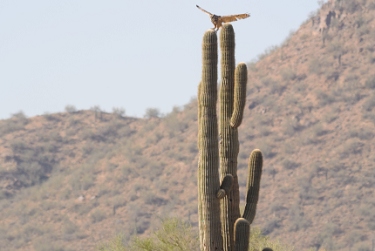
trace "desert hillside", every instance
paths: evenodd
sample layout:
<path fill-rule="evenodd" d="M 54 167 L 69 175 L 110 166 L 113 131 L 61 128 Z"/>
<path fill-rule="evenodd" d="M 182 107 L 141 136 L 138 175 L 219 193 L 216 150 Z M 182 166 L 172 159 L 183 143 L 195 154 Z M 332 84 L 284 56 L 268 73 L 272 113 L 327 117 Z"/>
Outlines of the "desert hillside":
<path fill-rule="evenodd" d="M 298 250 L 318 249 L 335 250 L 374 250 L 375 234 L 375 0 L 339 0 L 327 2 L 280 45 L 270 49 L 249 65 L 247 104 L 243 123 L 239 129 L 240 139 L 239 172 L 242 201 L 246 184 L 247 157 L 254 148 L 260 148 L 264 155 L 264 167 L 257 215 L 254 223 L 267 235 L 293 245 Z M 108 113 L 96 108 L 86 111 L 69 109 L 65 112 L 26 118 L 21 111 L 8 119 L 0 121 L 0 250 L 94 250 L 96 245 L 120 233 L 129 239 L 134 235 L 146 235 L 166 217 L 177 217 L 197 227 L 197 102 L 193 98 L 190 103 L 176 108 L 169 114 L 162 116 L 150 108 L 146 118 L 140 119 L 124 116 L 118 111 Z"/>

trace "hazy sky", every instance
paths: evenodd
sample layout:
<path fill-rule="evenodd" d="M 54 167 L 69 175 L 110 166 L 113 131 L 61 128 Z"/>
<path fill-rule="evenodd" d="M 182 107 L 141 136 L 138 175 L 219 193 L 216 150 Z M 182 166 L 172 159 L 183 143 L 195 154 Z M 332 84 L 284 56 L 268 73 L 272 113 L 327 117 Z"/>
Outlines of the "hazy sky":
<path fill-rule="evenodd" d="M 316 0 L 239 0 L 235 1 L 209 0 L 105 0 L 0 0 L 0 119 L 8 118 L 12 114 L 21 110 L 28 116 L 32 116 L 63 111 L 66 105 L 73 105 L 78 109 L 88 109 L 96 105 L 106 111 L 111 112 L 113 107 L 123 107 L 127 115 L 142 117 L 148 107 L 157 108 L 163 113 L 170 112 L 173 106 L 183 106 L 195 95 L 201 74 L 201 45 L 203 33 L 212 26 L 208 16 L 196 8 L 197 4 L 213 13 L 221 15 L 229 14 L 252 13 L 250 18 L 233 23 L 236 34 L 236 62 L 250 62 L 272 45 L 278 45 L 287 37 L 291 30 L 296 30 L 309 14 L 319 8 Z"/>

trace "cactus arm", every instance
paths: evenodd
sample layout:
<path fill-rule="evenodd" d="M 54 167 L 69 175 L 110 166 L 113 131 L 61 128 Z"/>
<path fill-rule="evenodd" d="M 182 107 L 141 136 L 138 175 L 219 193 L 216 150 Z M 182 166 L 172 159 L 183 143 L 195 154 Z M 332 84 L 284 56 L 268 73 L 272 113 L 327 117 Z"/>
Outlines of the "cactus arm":
<path fill-rule="evenodd" d="M 216 110 L 217 92 L 217 37 L 215 31 L 208 31 L 204 34 L 203 43 L 203 62 L 202 79 L 199 93 L 199 119 L 198 123 L 199 131 L 199 150 L 198 173 L 198 191 L 199 201 L 198 201 L 200 240 L 201 250 L 206 250 L 208 251 L 215 250 L 223 251 L 222 242 L 220 216 L 220 200 L 215 196 L 220 187 L 218 167 L 218 162 L 219 158 L 218 151 L 218 134 Z"/>
<path fill-rule="evenodd" d="M 233 183 L 233 176 L 230 174 L 229 174 L 225 176 L 223 180 L 219 190 L 217 194 L 217 198 L 221 199 L 225 197 L 224 196 L 230 193 Z"/>
<path fill-rule="evenodd" d="M 238 218 L 235 223 L 235 251 L 245 251 L 249 250 L 249 244 L 250 230 L 250 226 L 249 222 L 246 219 L 242 218 Z"/>
<path fill-rule="evenodd" d="M 245 107 L 246 97 L 247 74 L 247 67 L 245 63 L 241 63 L 239 64 L 238 64 L 235 70 L 235 79 L 234 96 L 234 100 L 233 111 L 231 119 L 230 124 L 232 127 L 237 128 L 239 127 L 242 121 L 244 108 Z"/>
<path fill-rule="evenodd" d="M 258 149 L 254 149 L 250 155 L 249 162 L 249 174 L 247 182 L 247 189 L 246 204 L 244 212 L 243 217 L 248 220 L 251 225 L 256 213 L 256 209 L 259 196 L 260 181 L 262 172 L 263 159 L 261 151 Z"/>

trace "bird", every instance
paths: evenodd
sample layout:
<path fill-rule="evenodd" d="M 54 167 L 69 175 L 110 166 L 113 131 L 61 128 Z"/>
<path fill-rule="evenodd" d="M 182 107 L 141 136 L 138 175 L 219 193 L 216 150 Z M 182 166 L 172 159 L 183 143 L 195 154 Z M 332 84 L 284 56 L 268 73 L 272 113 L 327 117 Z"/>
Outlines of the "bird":
<path fill-rule="evenodd" d="M 239 20 L 240 19 L 244 19 L 250 17 L 250 14 L 248 13 L 231 15 L 221 16 L 213 14 L 207 11 L 200 7 L 201 6 L 196 5 L 196 7 L 210 16 L 211 21 L 214 25 L 213 30 L 218 31 L 222 25 L 223 23 L 227 23 Z"/>

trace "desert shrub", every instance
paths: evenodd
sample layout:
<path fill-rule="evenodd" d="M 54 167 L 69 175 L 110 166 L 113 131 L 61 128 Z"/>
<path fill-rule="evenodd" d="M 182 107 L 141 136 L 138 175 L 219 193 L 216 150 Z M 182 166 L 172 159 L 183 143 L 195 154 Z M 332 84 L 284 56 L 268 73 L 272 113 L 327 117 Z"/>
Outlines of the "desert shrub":
<path fill-rule="evenodd" d="M 365 83 L 365 87 L 371 89 L 375 89 L 375 75 L 370 76 L 368 79 L 367 79 Z"/>
<path fill-rule="evenodd" d="M 313 131 L 314 136 L 317 137 L 322 136 L 328 133 L 329 131 L 325 129 L 324 128 L 319 122 L 318 124 L 314 125 L 312 129 Z"/>
<path fill-rule="evenodd" d="M 265 137 L 271 134 L 271 130 L 270 132 L 269 128 L 265 127 L 261 127 L 259 130 L 261 136 Z"/>
<path fill-rule="evenodd" d="M 65 111 L 68 113 L 75 113 L 77 111 L 75 106 L 71 105 L 66 105 L 65 107 Z"/>
<path fill-rule="evenodd" d="M 68 219 L 65 219 L 62 230 L 64 234 L 70 235 L 76 233 L 79 229 L 75 224 Z"/>
<path fill-rule="evenodd" d="M 87 190 L 95 184 L 95 176 L 91 173 L 85 173 L 81 179 L 80 186 L 82 191 L 83 190 Z"/>
<path fill-rule="evenodd" d="M 274 201 L 270 206 L 269 208 L 270 208 L 272 213 L 276 213 L 287 209 L 284 206 L 278 202 Z"/>
<path fill-rule="evenodd" d="M 96 210 L 92 212 L 90 216 L 91 220 L 92 223 L 96 223 L 101 221 L 105 219 L 106 218 L 106 214 L 102 211 L 98 209 L 96 209 Z"/>
<path fill-rule="evenodd" d="M 114 215 L 115 214 L 115 210 L 118 208 L 120 208 L 126 206 L 127 202 L 123 195 L 121 194 L 117 195 L 116 195 L 111 198 L 108 202 L 108 206 L 112 207 L 114 211 Z"/>
<path fill-rule="evenodd" d="M 289 136 L 291 136 L 295 134 L 297 132 L 303 129 L 303 128 L 300 124 L 298 119 L 296 118 L 288 118 L 290 119 L 286 119 L 283 123 L 284 133 L 285 133 Z"/>
<path fill-rule="evenodd" d="M 94 106 L 89 109 L 94 112 L 94 114 L 95 122 L 97 120 L 101 121 L 103 118 L 103 112 L 99 106 Z"/>
<path fill-rule="evenodd" d="M 362 116 L 363 118 L 364 119 L 372 121 L 374 124 L 375 122 L 375 115 L 374 113 L 370 111 L 371 112 L 367 112 L 365 111 Z"/>
<path fill-rule="evenodd" d="M 344 143 L 342 144 L 340 153 L 342 157 L 346 157 L 352 154 L 360 154 L 364 145 L 361 141 L 355 138 L 351 138 Z"/>
<path fill-rule="evenodd" d="M 26 144 L 23 142 L 25 141 L 19 140 L 18 139 L 13 141 L 10 144 L 10 146 L 13 152 L 16 153 L 21 153 L 21 152 L 26 150 L 27 148 Z"/>
<path fill-rule="evenodd" d="M 356 250 L 361 251 L 372 251 L 372 247 L 371 249 L 367 244 L 362 243 L 356 246 Z"/>
<path fill-rule="evenodd" d="M 366 6 L 367 8 L 372 10 L 375 9 L 375 1 L 373 0 L 368 0 L 366 4 L 368 4 Z"/>
<path fill-rule="evenodd" d="M 81 122 L 80 120 L 73 118 L 72 118 L 67 122 L 69 122 L 69 126 L 71 127 L 75 127 L 79 125 Z"/>
<path fill-rule="evenodd" d="M 151 136 L 146 139 L 146 144 L 149 145 L 157 144 L 164 136 L 164 135 L 158 132 L 155 132 L 157 133 L 151 135 Z"/>
<path fill-rule="evenodd" d="M 366 240 L 366 235 L 361 231 L 357 230 L 353 230 L 353 232 L 352 230 L 348 236 L 348 240 L 347 240 L 350 246 L 351 246 L 356 243 Z"/>
<path fill-rule="evenodd" d="M 193 154 L 197 154 L 198 152 L 198 150 L 196 142 L 192 142 L 188 145 L 188 149 L 189 153 Z"/>
<path fill-rule="evenodd" d="M 147 108 L 145 112 L 145 113 L 144 117 L 147 118 L 159 118 L 161 114 L 160 115 L 160 110 L 156 108 Z"/>
<path fill-rule="evenodd" d="M 325 73 L 324 74 L 325 77 L 327 81 L 337 81 L 340 76 L 340 72 L 332 69 L 326 69 Z"/>
<path fill-rule="evenodd" d="M 347 85 L 349 86 L 345 87 L 349 89 L 352 86 L 356 86 L 356 83 L 360 82 L 359 81 L 359 76 L 353 73 L 349 73 L 346 77 L 344 81 L 344 82 L 349 84 Z"/>
<path fill-rule="evenodd" d="M 105 138 L 104 140 L 106 140 L 110 138 L 113 138 L 118 136 L 118 131 L 124 126 L 122 122 L 118 120 L 114 120 L 107 124 L 106 126 L 102 127 L 98 130 L 98 135 L 99 135 Z"/>
<path fill-rule="evenodd" d="M 31 224 L 28 224 L 23 230 L 23 236 L 29 240 L 31 240 L 35 237 L 38 236 L 43 235 L 43 231 L 38 227 Z"/>
<path fill-rule="evenodd" d="M 41 146 L 36 146 L 32 148 L 26 145 L 22 141 L 16 140 L 11 143 L 11 147 L 13 152 L 17 154 L 16 165 L 15 170 L 8 171 L 8 175 L 17 176 L 18 181 L 20 186 L 31 186 L 42 182 L 48 179 L 49 175 L 57 164 L 53 156 L 47 152 L 45 147 Z"/>
<path fill-rule="evenodd" d="M 295 168 L 299 167 L 300 164 L 296 162 L 286 159 L 283 161 L 281 162 L 283 163 L 281 163 L 284 169 L 291 170 L 295 169 Z"/>
<path fill-rule="evenodd" d="M 163 251 L 184 250 L 188 251 L 199 250 L 199 244 L 198 237 L 191 229 L 189 225 L 180 221 L 176 219 L 169 219 L 163 221 L 161 228 L 157 230 L 149 237 L 140 237 L 134 238 L 127 246 L 125 243 L 125 238 L 120 235 L 115 238 L 111 241 L 105 244 L 101 244 L 98 248 L 99 251 L 124 251 L 128 250 L 141 251 Z"/>
<path fill-rule="evenodd" d="M 58 208 L 58 203 L 57 203 L 53 201 L 43 200 L 41 203 L 41 208 L 45 211 L 49 211 L 49 210 Z"/>
<path fill-rule="evenodd" d="M 27 118 L 23 111 L 19 111 L 19 112 L 12 114 L 11 118 L 14 119 L 20 120 L 26 122 L 27 122 Z"/>
<path fill-rule="evenodd" d="M 363 96 L 359 90 L 353 90 L 355 91 L 343 93 L 342 96 L 342 100 L 348 105 L 354 105 L 358 102 L 363 98 Z"/>
<path fill-rule="evenodd" d="M 174 133 L 179 133 L 184 131 L 188 128 L 188 124 L 182 120 L 180 120 L 177 116 L 177 114 L 171 114 L 167 116 L 165 120 L 166 126 L 168 131 L 172 131 Z"/>
<path fill-rule="evenodd" d="M 350 130 L 349 131 L 349 136 L 352 137 L 356 137 L 362 140 L 371 140 L 374 136 L 374 134 L 371 129 L 367 127 L 368 128 L 358 128 Z"/>
<path fill-rule="evenodd" d="M 315 93 L 320 105 L 323 106 L 330 104 L 331 104 L 336 101 L 334 96 L 333 96 L 329 94 L 324 91 L 320 90 L 317 90 Z"/>
<path fill-rule="evenodd" d="M 48 113 L 49 112 L 45 112 L 43 115 L 44 118 L 48 121 L 60 121 L 60 119 L 57 115 Z"/>
<path fill-rule="evenodd" d="M 74 204 L 70 209 L 71 211 L 76 213 L 82 216 L 86 216 L 95 206 L 95 204 L 93 203 L 82 203 L 78 204 Z"/>
<path fill-rule="evenodd" d="M 371 96 L 365 100 L 365 102 L 363 104 L 363 110 L 368 112 L 372 111 L 375 106 L 375 96 L 373 96 L 375 95 Z"/>
<path fill-rule="evenodd" d="M 271 248 L 275 251 L 290 251 L 294 250 L 292 246 L 284 244 L 277 240 L 271 240 L 268 236 L 264 236 L 262 232 L 259 228 L 253 228 L 251 229 L 250 240 L 250 246 L 249 251 L 252 251 L 261 250 L 266 247 Z"/>
<path fill-rule="evenodd" d="M 356 35 L 359 37 L 363 37 L 361 36 L 366 35 L 370 33 L 370 29 L 368 25 L 364 24 L 366 25 L 363 25 L 356 30 Z"/>
<path fill-rule="evenodd" d="M 328 122 L 328 124 L 333 122 L 334 121 L 338 118 L 338 116 L 336 112 L 331 111 L 331 112 L 326 113 L 323 115 L 323 119 L 327 124 Z"/>
<path fill-rule="evenodd" d="M 274 52 L 280 47 L 274 45 L 272 46 L 271 46 L 265 49 L 265 51 L 257 56 L 257 59 L 260 60 L 261 60 L 265 58 Z"/>
<path fill-rule="evenodd" d="M 328 53 L 330 53 L 335 59 L 337 58 L 341 55 L 345 54 L 345 51 L 340 40 L 336 39 L 334 39 L 327 47 Z"/>
<path fill-rule="evenodd" d="M 308 228 L 311 224 L 311 222 L 307 219 L 304 216 L 304 212 L 301 210 L 299 205 L 295 205 L 290 209 L 289 214 L 291 220 L 291 224 L 289 229 L 292 231 L 296 231 L 301 230 Z"/>
<path fill-rule="evenodd" d="M 89 189 L 90 187 L 94 185 L 95 181 L 95 177 L 92 170 L 89 169 L 92 168 L 88 165 L 84 165 L 80 167 L 82 169 L 78 169 L 73 173 L 72 177 L 69 182 L 71 187 L 74 191 L 81 191 Z"/>
<path fill-rule="evenodd" d="M 275 230 L 280 227 L 280 219 L 273 218 L 273 219 L 268 220 L 264 226 L 263 225 L 262 232 L 267 235 L 271 233 Z"/>
<path fill-rule="evenodd" d="M 295 95 L 295 93 L 293 89 L 293 95 L 286 95 L 285 100 L 286 106 L 294 106 L 298 105 L 299 100 Z M 296 88 L 297 92 L 301 91 L 301 92 L 305 91 L 296 86 L 293 87 Z"/>
<path fill-rule="evenodd" d="M 35 246 L 34 247 L 36 251 L 72 251 L 69 249 L 67 249 L 58 244 L 48 241 L 46 242 L 36 242 Z"/>
<path fill-rule="evenodd" d="M 343 0 L 339 1 L 342 3 L 342 8 L 346 11 L 350 13 L 354 13 L 356 11 L 360 8 L 360 4 L 355 0 Z"/>
<path fill-rule="evenodd" d="M 261 79 L 262 84 L 267 87 L 270 88 L 272 94 L 281 94 L 285 88 L 286 87 L 282 85 L 274 79 L 267 77 Z"/>
<path fill-rule="evenodd" d="M 373 54 L 368 54 L 367 59 L 370 64 L 375 64 L 375 55 Z"/>
<path fill-rule="evenodd" d="M 2 122 L 0 125 L 0 136 L 3 135 L 16 131 L 23 130 L 25 126 L 28 122 L 28 120 L 24 113 L 21 110 L 20 112 L 13 114 L 11 118 Z"/>
<path fill-rule="evenodd" d="M 113 107 L 112 110 L 113 114 L 118 117 L 123 117 L 125 114 L 125 109 L 121 107 Z"/>
<path fill-rule="evenodd" d="M 360 15 L 356 17 L 355 22 L 356 28 L 360 28 L 365 22 L 365 20 L 363 16 L 361 15 Z"/>
<path fill-rule="evenodd" d="M 199 251 L 199 240 L 198 236 L 189 224 L 181 221 L 180 219 L 164 219 L 160 228 L 155 231 L 148 237 L 136 237 L 127 244 L 124 236 L 118 235 L 109 242 L 100 244 L 97 248 L 98 251 L 195 251 Z M 250 245 L 249 251 L 261 250 L 267 247 L 271 248 L 275 251 L 292 251 L 293 249 L 291 246 L 281 243 L 277 240 L 272 240 L 268 237 L 263 235 L 261 230 L 258 228 L 251 228 Z"/>
<path fill-rule="evenodd" d="M 263 142 L 258 145 L 258 146 L 260 150 L 261 150 L 263 155 L 266 159 L 270 159 L 277 155 L 277 152 L 273 150 L 277 149 L 272 145 L 266 142 Z M 247 158 L 249 158 L 249 153 L 247 153 Z"/>
<path fill-rule="evenodd" d="M 312 58 L 309 63 L 309 72 L 312 73 L 319 75 L 320 75 L 322 70 L 321 67 L 321 62 L 316 58 Z"/>
<path fill-rule="evenodd" d="M 284 81 L 292 81 L 296 79 L 297 78 L 297 74 L 290 68 L 286 68 L 288 69 L 283 69 L 281 73 L 282 77 Z"/>

